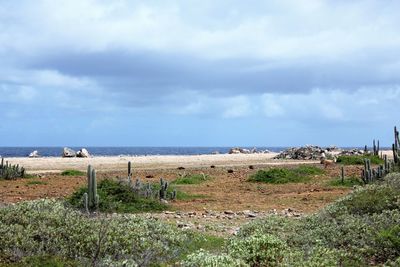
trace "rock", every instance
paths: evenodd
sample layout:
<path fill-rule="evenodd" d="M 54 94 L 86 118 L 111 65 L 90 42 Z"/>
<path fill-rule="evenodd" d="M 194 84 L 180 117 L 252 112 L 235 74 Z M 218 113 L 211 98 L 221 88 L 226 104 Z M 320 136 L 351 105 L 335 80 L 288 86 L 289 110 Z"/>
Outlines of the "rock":
<path fill-rule="evenodd" d="M 159 201 L 163 204 L 168 204 L 168 201 L 164 199 L 162 199 Z"/>
<path fill-rule="evenodd" d="M 218 151 L 213 151 L 212 154 L 215 155 L 220 154 L 220 152 Z"/>
<path fill-rule="evenodd" d="M 32 158 L 40 157 L 40 156 L 37 150 L 34 151 L 29 154 L 29 157 Z"/>
<path fill-rule="evenodd" d="M 224 210 L 224 214 L 231 215 L 236 214 L 234 212 L 230 210 L 226 210 L 225 212 Z"/>
<path fill-rule="evenodd" d="M 235 172 L 231 169 L 227 170 L 228 173 L 232 173 Z"/>
<path fill-rule="evenodd" d="M 326 150 L 318 146 L 307 145 L 303 147 L 293 147 L 281 152 L 281 153 L 274 157 L 274 159 L 287 159 L 306 160 L 315 160 L 320 159 L 323 155 L 327 156 L 325 153 Z"/>
<path fill-rule="evenodd" d="M 77 157 L 86 158 L 90 157 L 90 154 L 87 149 L 83 148 L 79 150 L 76 154 Z"/>
<path fill-rule="evenodd" d="M 171 211 L 165 211 L 164 214 L 171 215 L 171 214 L 175 214 L 175 212 Z"/>
<path fill-rule="evenodd" d="M 236 147 L 237 148 L 231 148 L 228 153 L 231 154 L 240 154 L 241 153 L 240 148 Z"/>
<path fill-rule="evenodd" d="M 246 211 L 243 211 L 243 213 L 246 217 L 250 218 L 254 218 L 257 217 L 257 214 L 254 213 L 248 210 L 244 210 Z"/>
<path fill-rule="evenodd" d="M 246 154 L 257 153 L 256 147 L 251 150 L 243 148 L 235 147 L 233 148 L 231 148 L 228 153 L 231 154 Z"/>
<path fill-rule="evenodd" d="M 64 147 L 62 156 L 65 157 L 76 157 L 76 152 L 73 150 L 67 147 Z"/>
<path fill-rule="evenodd" d="M 249 154 L 252 152 L 248 149 L 241 149 L 240 152 L 244 154 Z"/>
<path fill-rule="evenodd" d="M 249 169 L 253 170 L 254 168 L 254 166 L 252 165 L 247 166 L 249 167 Z"/>
<path fill-rule="evenodd" d="M 185 170 L 185 168 L 181 166 L 176 169 L 180 170 Z"/>
<path fill-rule="evenodd" d="M 215 168 L 215 165 L 211 165 L 210 168 Z"/>

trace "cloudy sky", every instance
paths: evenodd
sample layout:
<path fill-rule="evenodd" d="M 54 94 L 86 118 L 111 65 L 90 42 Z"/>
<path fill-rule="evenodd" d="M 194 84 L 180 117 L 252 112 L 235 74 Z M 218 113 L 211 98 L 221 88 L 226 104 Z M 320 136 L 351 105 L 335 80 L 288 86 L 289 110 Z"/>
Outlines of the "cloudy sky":
<path fill-rule="evenodd" d="M 128 1 L 82 0 L 54 1 L 48 0 L 0 1 L 0 146 L 62 146 L 66 145 L 103 146 L 221 146 L 248 145 L 283 146 L 308 144 L 352 146 L 368 144 L 376 137 L 385 145 L 391 145 L 393 125 L 400 125 L 400 1 L 356 1 L 278 0 L 274 1 L 242 0 Z"/>

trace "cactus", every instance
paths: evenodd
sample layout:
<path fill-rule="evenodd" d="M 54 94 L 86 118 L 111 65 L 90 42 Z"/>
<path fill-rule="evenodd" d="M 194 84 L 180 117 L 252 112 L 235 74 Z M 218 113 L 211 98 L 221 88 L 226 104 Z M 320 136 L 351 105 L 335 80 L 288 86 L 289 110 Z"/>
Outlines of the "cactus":
<path fill-rule="evenodd" d="M 175 188 L 171 194 L 171 198 L 172 200 L 176 200 L 177 196 L 177 192 Z"/>
<path fill-rule="evenodd" d="M 86 191 L 83 196 L 83 199 L 85 210 L 88 214 L 89 212 L 89 207 L 88 198 L 88 194 Z"/>
<path fill-rule="evenodd" d="M 92 209 L 97 209 L 99 205 L 99 197 L 97 193 L 97 189 L 96 172 L 92 167 L 90 164 L 88 167 L 87 175 L 88 183 L 88 203 L 87 205 L 89 210 Z"/>
<path fill-rule="evenodd" d="M 25 170 L 24 168 L 19 166 L 19 164 L 15 165 L 11 165 L 8 161 L 5 161 L 3 157 L 1 160 L 0 169 L 0 179 L 11 180 L 11 179 L 24 178 L 25 174 Z"/>
<path fill-rule="evenodd" d="M 163 178 L 160 178 L 160 187 L 159 194 L 160 200 L 162 199 L 166 199 L 167 196 L 168 182 L 163 180 Z"/>
<path fill-rule="evenodd" d="M 344 166 L 341 166 L 341 183 L 344 184 L 345 174 L 344 170 Z"/>

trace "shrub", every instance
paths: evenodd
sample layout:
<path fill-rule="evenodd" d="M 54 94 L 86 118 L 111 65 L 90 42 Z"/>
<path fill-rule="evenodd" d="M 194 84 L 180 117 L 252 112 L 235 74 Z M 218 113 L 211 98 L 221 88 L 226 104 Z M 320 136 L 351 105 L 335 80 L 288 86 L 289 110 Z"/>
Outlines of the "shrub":
<path fill-rule="evenodd" d="M 1 158 L 0 165 L 0 181 L 1 179 L 8 180 L 13 180 L 19 178 L 25 178 L 25 171 L 24 167 L 20 167 L 17 163 L 17 165 L 12 165 L 7 162 L 9 161 L 4 161 L 4 158 Z"/>
<path fill-rule="evenodd" d="M 171 183 L 176 184 L 178 185 L 181 184 L 187 185 L 190 184 L 199 184 L 204 182 L 210 179 L 211 178 L 207 175 L 203 174 L 194 174 L 190 175 L 184 175 L 178 178 Z"/>
<path fill-rule="evenodd" d="M 105 212 L 134 213 L 138 212 L 161 211 L 168 209 L 167 205 L 163 204 L 156 198 L 147 198 L 136 194 L 128 184 L 108 179 L 100 181 L 97 187 L 97 192 L 99 196 L 99 210 Z M 83 208 L 83 194 L 87 191 L 87 187 L 82 187 L 68 198 L 68 202 L 77 208 Z"/>
<path fill-rule="evenodd" d="M 74 170 L 72 169 L 70 170 L 66 170 L 61 173 L 62 176 L 81 176 L 86 175 L 86 173 L 78 170 Z"/>
<path fill-rule="evenodd" d="M 310 180 L 312 175 L 323 174 L 324 172 L 323 170 L 317 167 L 313 166 L 308 166 L 302 165 L 294 169 L 280 168 L 273 168 L 266 170 L 260 170 L 255 174 L 250 176 L 249 181 L 262 182 L 275 184 L 296 183 L 305 182 Z"/>
<path fill-rule="evenodd" d="M 230 255 L 234 258 L 238 258 L 243 260 L 251 266 L 279 266 L 283 261 L 285 253 L 287 249 L 285 242 L 278 238 L 274 236 L 269 234 L 264 234 L 259 232 L 244 238 L 236 238 L 232 239 L 229 245 L 228 250 Z"/>
<path fill-rule="evenodd" d="M 374 155 L 367 154 L 369 155 L 342 155 L 338 156 L 337 161 L 339 163 L 346 165 L 363 165 L 365 161 L 365 159 L 369 159 L 371 162 L 371 164 L 377 164 L 377 165 L 385 163 L 383 162 L 385 161 L 378 156 Z"/>
<path fill-rule="evenodd" d="M 201 250 L 189 255 L 186 260 L 182 262 L 182 266 L 193 267 L 242 267 L 249 266 L 239 259 L 231 257 L 231 256 L 224 253 L 217 255 L 206 251 L 201 249 Z"/>
<path fill-rule="evenodd" d="M 151 264 L 155 266 L 172 262 L 185 252 L 187 244 L 191 243 L 191 234 L 155 220 L 141 218 L 133 215 L 93 216 L 89 217 L 73 209 L 64 206 L 62 202 L 53 200 L 39 200 L 11 205 L 0 209 L 0 262 L 17 262 L 24 258 L 34 256 L 39 257 L 51 255 L 57 258 L 72 259 L 84 266 L 99 265 L 106 263 L 102 266 L 122 266 L 124 262 L 131 263 L 127 266 L 147 266 Z"/>
<path fill-rule="evenodd" d="M 345 178 L 343 182 L 342 182 L 341 178 L 339 178 L 332 180 L 328 182 L 328 185 L 332 186 L 343 187 L 347 187 L 360 186 L 364 184 L 358 177 L 353 177 L 355 176 L 351 177 Z"/>
<path fill-rule="evenodd" d="M 368 214 L 380 213 L 385 210 L 391 210 L 400 208 L 400 191 L 388 186 L 384 185 L 369 185 L 361 189 L 357 190 L 352 194 L 338 202 L 337 205 L 342 205 L 346 208 L 348 213 L 353 214 L 361 215 Z"/>
<path fill-rule="evenodd" d="M 48 183 L 44 181 L 34 180 L 26 182 L 26 185 L 47 185 Z"/>

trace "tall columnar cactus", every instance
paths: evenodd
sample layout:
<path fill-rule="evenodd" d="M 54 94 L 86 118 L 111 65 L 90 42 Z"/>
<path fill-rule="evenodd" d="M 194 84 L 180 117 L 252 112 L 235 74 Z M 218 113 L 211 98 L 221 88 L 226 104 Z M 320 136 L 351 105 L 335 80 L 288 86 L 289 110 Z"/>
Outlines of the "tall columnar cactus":
<path fill-rule="evenodd" d="M 373 155 L 378 156 L 379 156 L 380 144 L 378 139 L 376 143 L 375 139 L 374 138 L 373 143 Z"/>
<path fill-rule="evenodd" d="M 87 171 L 88 188 L 87 199 L 87 203 L 85 199 L 84 200 L 85 209 L 87 205 L 88 210 L 94 209 L 98 208 L 99 202 L 99 197 L 97 193 L 97 189 L 96 172 L 92 167 L 93 166 L 89 165 Z"/>
<path fill-rule="evenodd" d="M 162 199 L 166 199 L 167 197 L 168 181 L 164 181 L 162 177 L 160 180 L 160 188 L 159 192 L 160 200 Z"/>
<path fill-rule="evenodd" d="M 399 164 L 400 166 L 400 158 L 399 160 L 400 154 L 400 144 L 399 131 L 398 133 L 397 128 L 395 125 L 394 130 L 394 143 L 392 145 L 393 154 L 394 162 L 395 164 Z"/>
<path fill-rule="evenodd" d="M 341 183 L 344 184 L 345 175 L 344 166 L 341 166 Z"/>

